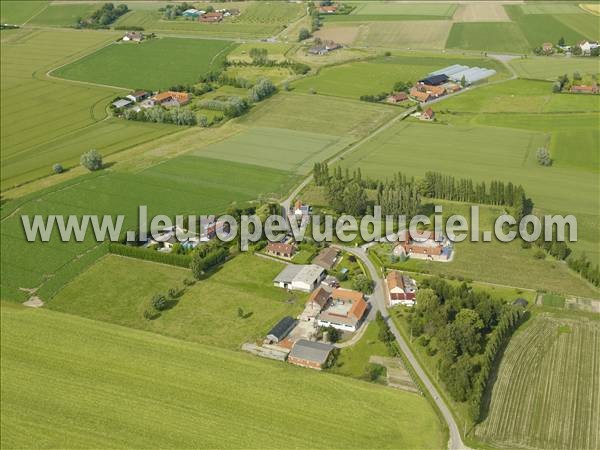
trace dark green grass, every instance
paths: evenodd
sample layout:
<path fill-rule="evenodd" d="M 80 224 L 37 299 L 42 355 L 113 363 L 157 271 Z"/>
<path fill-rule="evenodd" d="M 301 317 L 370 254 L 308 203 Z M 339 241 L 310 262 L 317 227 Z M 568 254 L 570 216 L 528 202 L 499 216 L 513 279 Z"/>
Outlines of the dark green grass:
<path fill-rule="evenodd" d="M 475 50 L 517 53 L 529 52 L 530 46 L 518 25 L 513 23 L 505 22 L 471 22 L 467 23 L 455 23 L 452 27 L 446 44 L 446 48 L 452 48 L 470 50 Z"/>
<path fill-rule="evenodd" d="M 164 90 L 175 84 L 192 84 L 198 81 L 201 75 L 217 67 L 225 60 L 228 51 L 236 46 L 229 41 L 189 39 L 164 38 L 145 41 L 140 44 L 130 43 L 120 43 L 108 46 L 88 56 L 55 71 L 54 75 L 69 79 L 137 89 Z"/>

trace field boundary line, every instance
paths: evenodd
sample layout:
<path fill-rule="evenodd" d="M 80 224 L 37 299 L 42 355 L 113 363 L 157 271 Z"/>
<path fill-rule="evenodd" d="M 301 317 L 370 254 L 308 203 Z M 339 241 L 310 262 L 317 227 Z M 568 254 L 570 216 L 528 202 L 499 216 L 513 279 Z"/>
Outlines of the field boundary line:
<path fill-rule="evenodd" d="M 35 13 L 24 22 L 20 25 L 23 26 L 24 26 L 27 24 L 33 19 L 49 8 L 50 4 L 50 2 L 48 2 L 44 7 Z"/>

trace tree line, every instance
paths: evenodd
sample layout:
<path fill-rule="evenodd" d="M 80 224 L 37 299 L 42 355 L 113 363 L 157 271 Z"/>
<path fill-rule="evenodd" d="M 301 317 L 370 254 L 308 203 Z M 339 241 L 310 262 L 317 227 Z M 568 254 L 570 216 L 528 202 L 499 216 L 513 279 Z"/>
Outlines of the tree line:
<path fill-rule="evenodd" d="M 95 11 L 87 18 L 81 18 L 77 20 L 77 28 L 106 28 L 121 16 L 127 13 L 129 10 L 127 4 L 119 4 L 116 8 L 113 3 L 106 3 L 99 8 L 99 9 Z"/>
<path fill-rule="evenodd" d="M 418 337 L 417 342 L 426 348 L 427 354 L 431 356 L 438 355 L 438 373 L 451 397 L 458 402 L 468 402 L 471 419 L 477 422 L 481 416 L 483 395 L 487 386 L 492 366 L 512 333 L 527 316 L 523 307 L 507 304 L 504 300 L 493 298 L 486 292 L 474 291 L 465 281 L 458 286 L 454 286 L 438 277 L 424 280 L 417 294 L 417 303 L 409 314 L 407 319 L 412 335 Z"/>

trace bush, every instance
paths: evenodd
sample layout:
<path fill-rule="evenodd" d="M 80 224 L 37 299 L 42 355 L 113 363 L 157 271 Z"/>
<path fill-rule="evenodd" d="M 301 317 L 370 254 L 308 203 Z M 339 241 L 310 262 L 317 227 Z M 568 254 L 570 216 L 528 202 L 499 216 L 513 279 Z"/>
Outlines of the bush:
<path fill-rule="evenodd" d="M 63 172 L 64 170 L 63 166 L 62 165 L 57 163 L 58 164 L 54 164 L 52 169 L 55 174 L 59 174 Z"/>
<path fill-rule="evenodd" d="M 540 260 L 545 258 L 545 253 L 543 250 L 539 249 L 535 251 L 533 256 L 534 256 L 535 259 L 539 259 Z"/>
<path fill-rule="evenodd" d="M 120 243 L 113 242 L 109 244 L 109 252 L 114 254 L 162 263 L 180 267 L 189 268 L 192 259 L 190 255 L 186 255 L 160 252 L 149 249 L 129 245 L 125 245 Z"/>
<path fill-rule="evenodd" d="M 95 171 L 102 168 L 102 155 L 95 150 L 96 149 L 92 149 L 87 152 L 83 154 L 80 159 L 81 165 L 91 171 Z"/>
<path fill-rule="evenodd" d="M 538 163 L 542 166 L 546 166 L 547 167 L 552 165 L 552 160 L 549 153 L 547 149 L 542 147 L 543 148 L 538 148 L 536 155 Z"/>
<path fill-rule="evenodd" d="M 303 28 L 299 31 L 298 40 L 301 41 L 308 39 L 310 37 L 310 33 L 308 29 L 304 28 Z"/>
<path fill-rule="evenodd" d="M 333 327 L 329 326 L 331 327 L 326 328 L 327 334 L 327 338 L 330 343 L 335 343 L 339 341 L 341 337 L 341 332 L 337 329 Z"/>
<path fill-rule="evenodd" d="M 364 294 L 372 294 L 374 287 L 374 282 L 362 274 L 361 274 L 354 277 L 352 281 L 352 288 L 361 292 Z"/>
<path fill-rule="evenodd" d="M 163 294 L 157 294 L 151 299 L 151 303 L 153 307 L 156 311 L 164 311 L 168 306 L 168 301 L 165 295 Z"/>

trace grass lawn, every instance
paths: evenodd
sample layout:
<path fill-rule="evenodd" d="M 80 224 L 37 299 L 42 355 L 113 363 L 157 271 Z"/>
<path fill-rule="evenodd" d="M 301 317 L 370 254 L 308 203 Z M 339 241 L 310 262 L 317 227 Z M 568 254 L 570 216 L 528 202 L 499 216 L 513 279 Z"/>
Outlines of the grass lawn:
<path fill-rule="evenodd" d="M 268 59 L 280 61 L 286 59 L 285 55 L 289 51 L 292 46 L 291 44 L 283 43 L 252 42 L 251 42 L 249 43 L 243 43 L 239 45 L 229 53 L 227 57 L 230 60 L 251 62 L 250 54 L 250 50 L 254 48 L 266 49 L 268 53 Z"/>
<path fill-rule="evenodd" d="M 144 41 L 140 44 L 125 42 L 113 44 L 61 68 L 54 71 L 53 75 L 68 79 L 124 87 L 131 89 L 164 90 L 175 84 L 194 84 L 202 74 L 219 67 L 226 57 L 227 52 L 236 45 L 228 41 L 190 39 L 163 38 Z"/>
<path fill-rule="evenodd" d="M 275 84 L 278 84 L 293 76 L 293 74 L 289 69 L 274 67 L 260 67 L 248 66 L 232 67 L 234 66 L 227 68 L 226 72 L 229 76 L 246 79 L 253 83 L 254 83 L 261 78 L 267 78 Z M 242 95 L 246 94 L 245 91 Z"/>
<path fill-rule="evenodd" d="M 91 148 L 95 148 L 105 156 L 176 131 L 181 129 L 171 126 L 106 120 L 106 106 L 117 94 L 127 92 L 114 89 L 78 84 L 46 77 L 46 71 L 76 57 L 86 54 L 114 39 L 116 34 L 103 31 L 45 30 L 20 29 L 10 33 L 1 43 L 2 80 L 1 97 L 1 183 L 2 190 L 51 174 L 53 163 L 60 163 L 66 168 L 78 164 L 80 155 Z"/>
<path fill-rule="evenodd" d="M 558 308 L 564 308 L 565 304 L 565 298 L 559 295 L 555 294 L 544 294 L 542 300 L 542 304 L 545 306 L 553 307 Z"/>
<path fill-rule="evenodd" d="M 239 350 L 241 344 L 261 339 L 285 315 L 296 316 L 301 312 L 307 299 L 306 294 L 288 292 L 272 285 L 272 280 L 284 268 L 283 264 L 248 254 L 243 254 L 228 262 L 213 275 L 189 288 L 172 309 L 166 311 L 157 319 L 148 322 L 142 315 L 153 295 L 166 292 L 173 287 L 183 287 L 183 278 L 193 278 L 189 270 L 111 255 L 104 257 L 76 278 L 55 296 L 47 305 L 52 309 L 125 326 L 141 329 L 191 341 Z M 248 318 L 239 318 L 237 308 L 242 308 Z"/>
<path fill-rule="evenodd" d="M 35 294 L 46 300 L 105 251 L 105 246 L 99 246 L 91 234 L 81 243 L 75 242 L 61 243 L 56 232 L 49 243 L 34 242 L 30 243 L 25 240 L 20 215 L 76 214 L 125 215 L 124 227 L 133 227 L 137 223 L 137 205 L 147 205 L 149 218 L 157 214 L 221 214 L 234 202 L 240 204 L 265 196 L 278 198 L 284 194 L 297 179 L 290 173 L 266 168 L 191 156 L 181 156 L 136 172 L 100 172 L 6 203 L 2 207 L 2 232 L 1 239 L 2 255 L 11 264 L 2 264 L 2 298 L 21 302 L 29 296 L 18 288 L 39 288 Z"/>
<path fill-rule="evenodd" d="M 515 448 L 598 448 L 600 441 L 598 430 L 600 426 L 600 363 L 597 356 L 600 351 L 600 323 L 596 321 L 563 318 L 559 315 L 537 314 L 519 329 L 510 341 L 502 359 L 491 396 L 491 403 L 486 419 L 475 428 L 475 436 L 491 445 Z M 564 415 L 566 404 L 571 412 L 568 416 Z M 548 428 L 547 424 L 556 421 L 556 426 Z"/>
<path fill-rule="evenodd" d="M 313 90 L 320 94 L 359 99 L 361 95 L 374 94 L 391 91 L 394 84 L 399 81 L 409 81 L 414 82 L 422 78 L 431 72 L 455 63 L 496 69 L 501 75 L 506 73 L 506 69 L 497 62 L 482 58 L 469 58 L 453 56 L 438 56 L 416 55 L 410 53 L 378 58 L 366 61 L 355 62 L 322 68 L 316 76 L 303 78 L 291 85 L 300 92 L 309 92 Z"/>
<path fill-rule="evenodd" d="M 358 342 L 352 346 L 341 349 L 340 353 L 334 366 L 328 371 L 338 374 L 356 378 L 360 378 L 365 375 L 365 371 L 369 364 L 369 358 L 374 355 L 379 356 L 389 356 L 387 348 L 383 342 L 378 339 L 379 327 L 374 321 L 363 325 L 368 327 L 364 334 Z"/>
<path fill-rule="evenodd" d="M 509 22 L 464 22 L 462 23 L 454 23 L 451 30 L 446 43 L 446 48 L 455 49 L 475 50 L 514 53 L 526 53 L 532 50 L 526 38 L 517 24 Z"/>
<path fill-rule="evenodd" d="M 442 448 L 447 438 L 435 413 L 423 397 L 354 380 L 309 370 L 244 354 L 183 341 L 47 310 L 36 310 L 4 305 L 2 309 L 2 427 L 1 440 L 3 448 L 51 447 L 104 448 L 109 446 L 179 448 L 191 445 L 204 448 L 227 447 L 280 448 L 284 447 L 329 448 L 360 448 L 385 446 L 392 442 L 399 448 Z M 327 417 L 337 416 L 337 427 L 324 435 L 322 419 L 298 412 L 319 403 L 319 411 Z M 339 415 L 340 402 L 353 413 Z"/>
<path fill-rule="evenodd" d="M 11 24 L 23 24 L 35 15 L 39 13 L 47 7 L 49 1 L 37 1 L 33 0 L 27 1 L 19 1 L 16 0 L 12 1 L 6 1 L 0 2 L 0 22 L 4 24 L 6 23 Z"/>
<path fill-rule="evenodd" d="M 515 59 L 510 61 L 510 65 L 514 68 L 519 77 L 526 78 L 548 80 L 555 81 L 558 76 L 566 74 L 571 78 L 574 71 L 578 71 L 581 74 L 598 74 L 600 71 L 597 60 L 587 57 L 572 57 L 568 58 L 560 56 L 552 57 L 530 57 L 523 59 Z"/>

